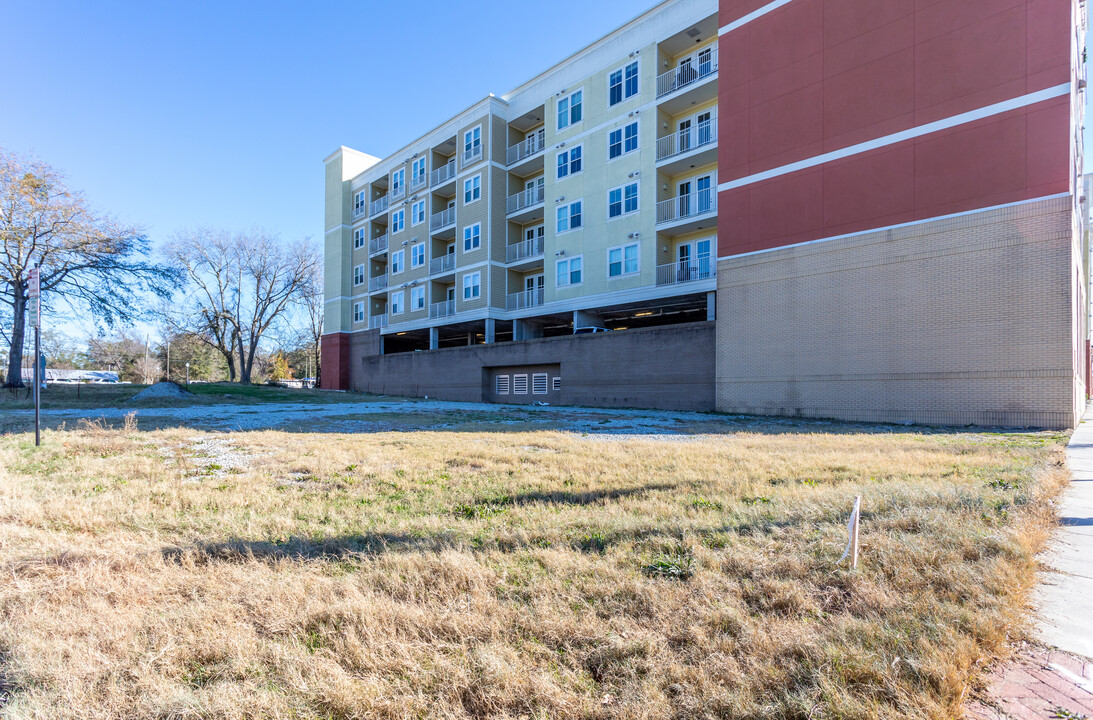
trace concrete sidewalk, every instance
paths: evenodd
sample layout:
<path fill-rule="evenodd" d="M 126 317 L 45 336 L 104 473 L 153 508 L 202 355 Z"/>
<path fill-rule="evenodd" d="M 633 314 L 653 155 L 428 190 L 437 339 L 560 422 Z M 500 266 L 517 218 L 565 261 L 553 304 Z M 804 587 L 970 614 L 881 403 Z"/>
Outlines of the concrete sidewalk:
<path fill-rule="evenodd" d="M 1045 570 L 1034 597 L 1040 615 L 1039 632 L 1044 643 L 1074 655 L 1093 660 L 1093 409 L 1075 431 L 1068 446 L 1067 459 L 1074 480 L 1062 499 L 1059 510 L 1061 525 L 1048 551 L 1040 560 Z"/>

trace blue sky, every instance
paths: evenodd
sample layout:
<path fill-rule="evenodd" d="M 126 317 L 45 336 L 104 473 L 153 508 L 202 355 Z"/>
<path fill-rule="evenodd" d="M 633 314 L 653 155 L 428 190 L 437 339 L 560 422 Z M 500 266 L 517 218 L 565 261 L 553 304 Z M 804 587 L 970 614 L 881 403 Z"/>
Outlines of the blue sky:
<path fill-rule="evenodd" d="M 4 81 L 0 115 L 0 148 L 36 156 L 67 174 L 72 187 L 83 190 L 94 204 L 124 220 L 146 227 L 154 243 L 185 227 L 204 225 L 240 229 L 261 225 L 287 237 L 322 237 L 323 159 L 341 144 L 382 157 L 490 93 L 502 94 L 653 5 L 653 0 L 554 0 L 548 5 L 487 2 L 273 2 L 188 0 L 184 2 L 9 2 L 2 3 Z M 460 40 L 470 35 L 492 37 L 492 47 Z M 408 10 L 420 21 L 412 32 L 403 31 Z M 462 59 L 457 66 L 449 61 L 455 49 Z"/>

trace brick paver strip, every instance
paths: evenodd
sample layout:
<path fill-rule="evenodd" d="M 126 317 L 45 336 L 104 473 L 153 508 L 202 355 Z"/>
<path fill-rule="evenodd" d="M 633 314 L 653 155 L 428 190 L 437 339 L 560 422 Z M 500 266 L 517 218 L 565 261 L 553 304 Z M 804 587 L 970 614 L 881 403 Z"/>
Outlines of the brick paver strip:
<path fill-rule="evenodd" d="M 1009 661 L 994 668 L 986 678 L 986 688 L 966 707 L 966 717 L 970 720 L 1039 720 L 1059 717 L 1054 713 L 1059 708 L 1075 714 L 1074 719 L 1084 715 L 1093 720 L 1093 692 L 1085 688 L 1093 688 L 1093 665 L 1083 659 L 1053 650 L 1023 644 Z"/>

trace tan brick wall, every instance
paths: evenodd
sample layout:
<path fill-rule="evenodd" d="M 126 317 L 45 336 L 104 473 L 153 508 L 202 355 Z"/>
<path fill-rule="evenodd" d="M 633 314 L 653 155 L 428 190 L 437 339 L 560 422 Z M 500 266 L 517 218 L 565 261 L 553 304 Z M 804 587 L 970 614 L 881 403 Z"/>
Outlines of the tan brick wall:
<path fill-rule="evenodd" d="M 1086 394 L 1073 349 L 1074 327 L 1079 319 L 1072 269 L 1071 199 L 1063 197 L 910 226 L 721 260 L 718 265 L 716 393 L 718 411 L 872 421 L 1072 428 Z"/>

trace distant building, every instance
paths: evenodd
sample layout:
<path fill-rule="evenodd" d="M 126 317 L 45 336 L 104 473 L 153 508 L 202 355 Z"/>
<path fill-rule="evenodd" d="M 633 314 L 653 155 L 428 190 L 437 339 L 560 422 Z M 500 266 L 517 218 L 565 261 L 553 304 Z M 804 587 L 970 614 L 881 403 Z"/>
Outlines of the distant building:
<path fill-rule="evenodd" d="M 88 383 L 92 384 L 115 383 L 120 383 L 119 373 L 112 371 L 66 370 L 51 369 L 47 368 L 45 372 L 45 379 L 47 383 Z M 22 368 L 22 378 L 25 383 L 33 383 L 33 368 Z"/>

